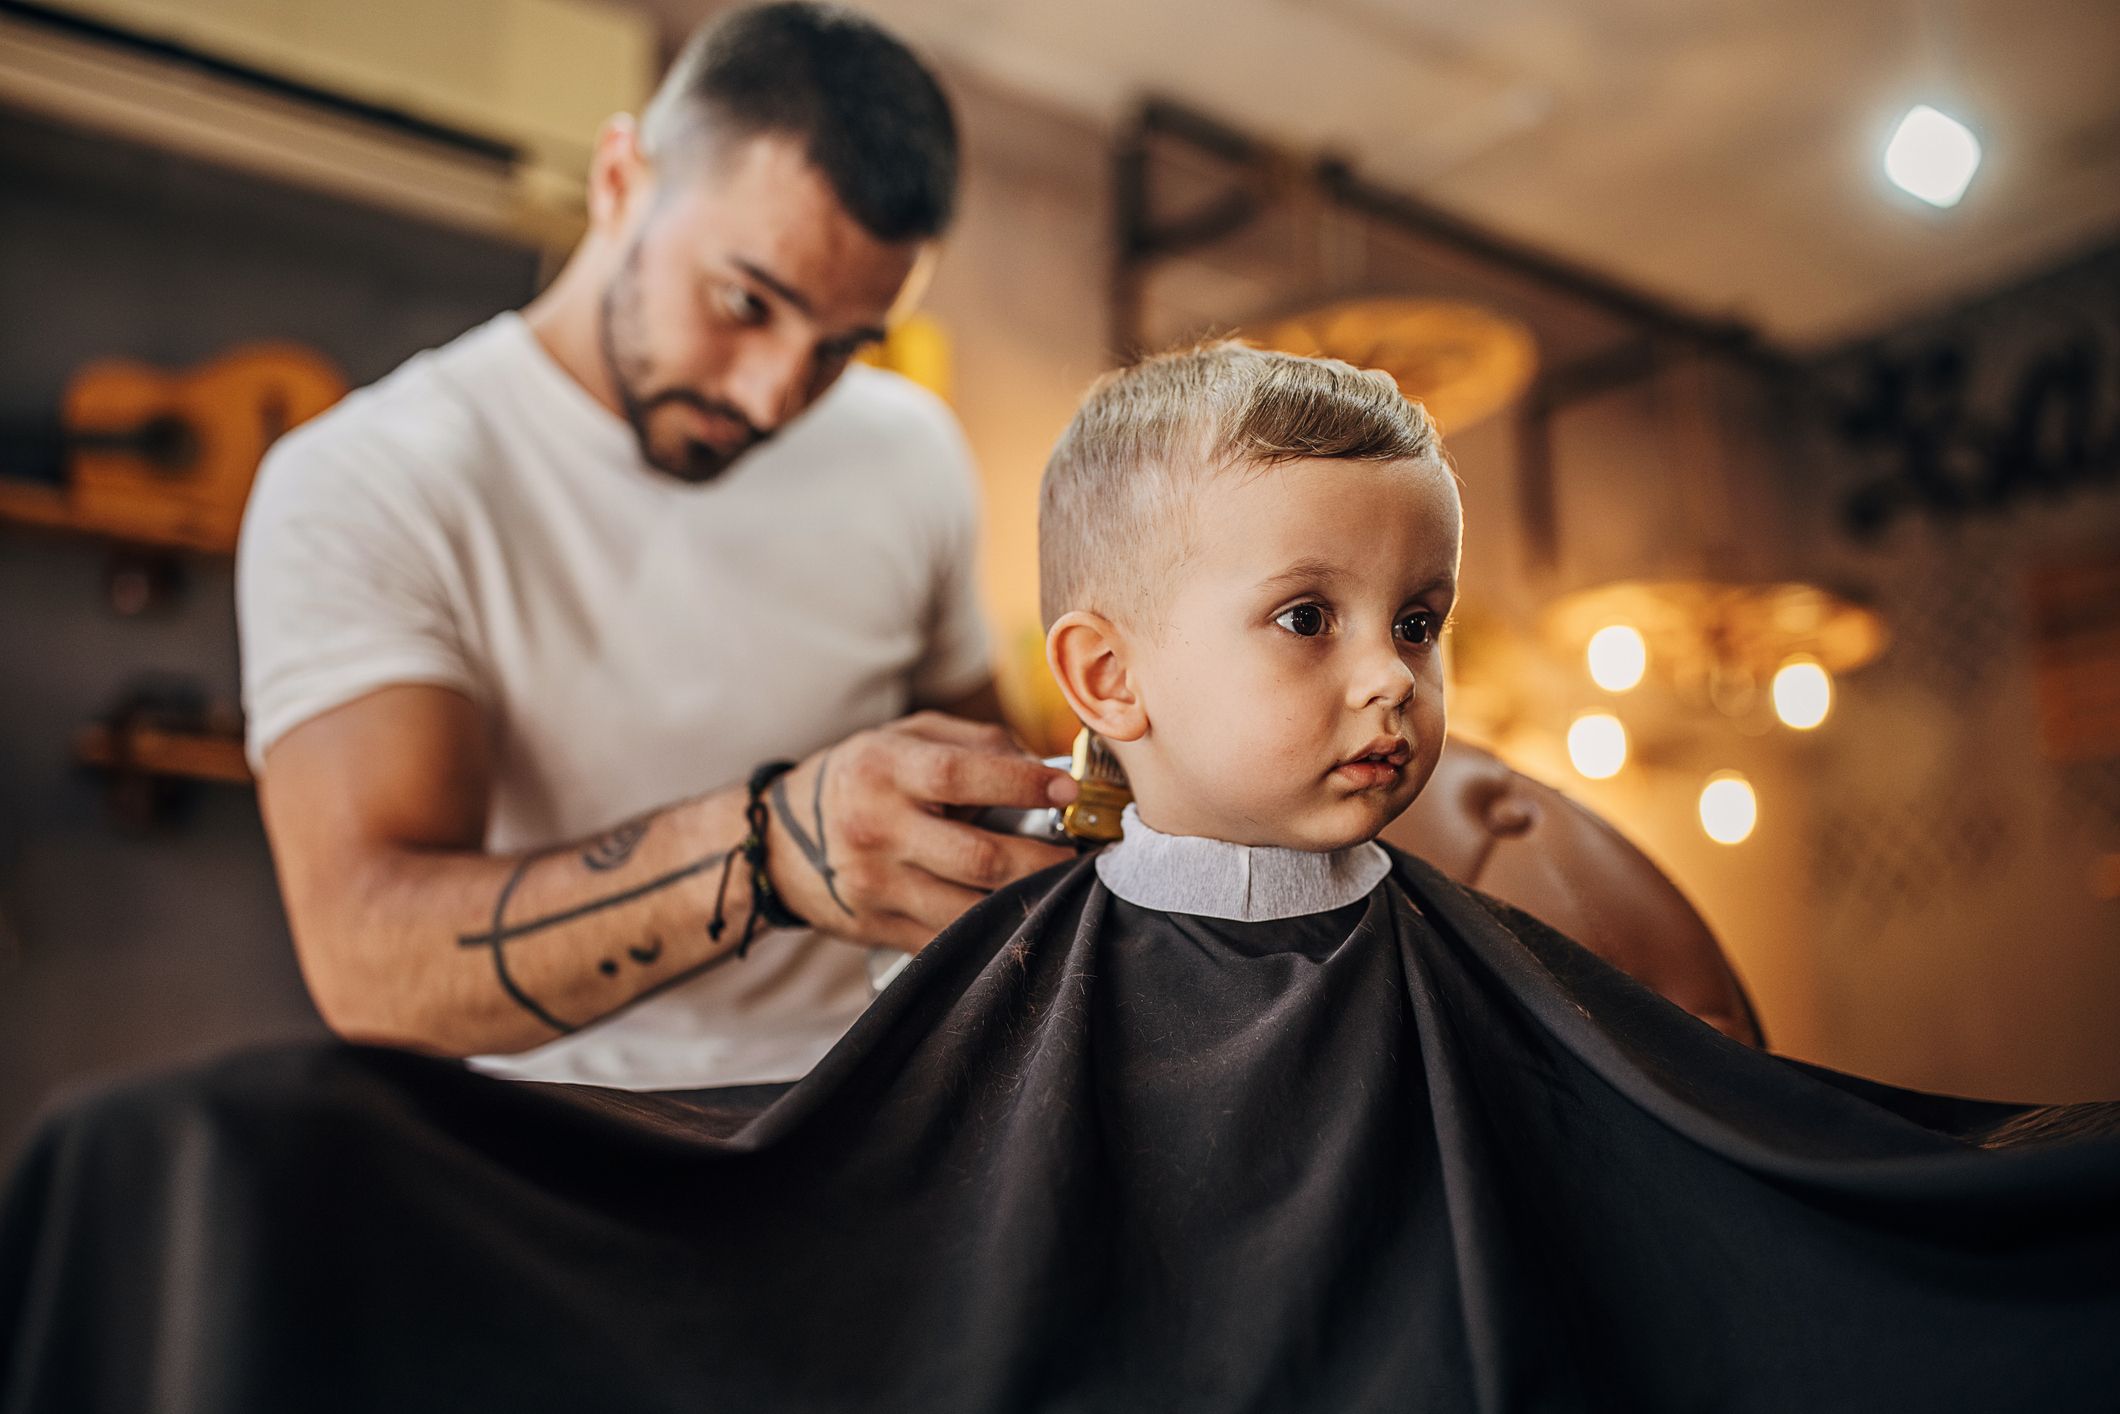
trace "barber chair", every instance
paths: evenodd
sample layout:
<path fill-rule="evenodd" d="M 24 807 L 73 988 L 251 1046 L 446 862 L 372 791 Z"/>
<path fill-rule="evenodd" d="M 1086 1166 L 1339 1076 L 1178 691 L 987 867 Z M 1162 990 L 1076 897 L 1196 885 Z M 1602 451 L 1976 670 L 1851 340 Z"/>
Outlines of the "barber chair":
<path fill-rule="evenodd" d="M 1429 862 L 1457 881 L 1528 912 L 1732 1038 L 1762 1048 L 1765 1039 L 1750 999 L 1702 916 L 1646 856 L 1590 810 L 1511 768 L 1485 749 L 1452 738 L 1425 790 L 1381 838 Z"/>

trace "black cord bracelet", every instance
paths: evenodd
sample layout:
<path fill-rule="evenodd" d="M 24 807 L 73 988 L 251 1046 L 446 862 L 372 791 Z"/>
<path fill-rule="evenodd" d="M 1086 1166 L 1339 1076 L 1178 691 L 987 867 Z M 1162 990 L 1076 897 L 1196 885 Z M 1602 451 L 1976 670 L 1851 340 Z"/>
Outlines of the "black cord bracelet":
<path fill-rule="evenodd" d="M 755 912 L 763 915 L 770 926 L 782 928 L 808 928 L 810 923 L 787 906 L 777 893 L 766 872 L 767 848 L 767 807 L 763 799 L 764 792 L 781 776 L 793 769 L 797 763 L 784 760 L 763 762 L 749 778 L 746 817 L 751 829 L 745 840 L 745 857 L 751 869 Z"/>
<path fill-rule="evenodd" d="M 730 872 L 739 855 L 744 859 L 752 887 L 752 907 L 736 949 L 737 957 L 744 957 L 753 938 L 762 927 L 805 928 L 811 925 L 786 905 L 773 886 L 767 872 L 767 844 L 768 810 L 762 796 L 775 780 L 794 768 L 797 762 L 773 759 L 758 766 L 747 780 L 746 834 L 742 841 L 726 856 L 713 916 L 708 925 L 709 939 L 718 942 L 726 927 L 725 906 Z"/>

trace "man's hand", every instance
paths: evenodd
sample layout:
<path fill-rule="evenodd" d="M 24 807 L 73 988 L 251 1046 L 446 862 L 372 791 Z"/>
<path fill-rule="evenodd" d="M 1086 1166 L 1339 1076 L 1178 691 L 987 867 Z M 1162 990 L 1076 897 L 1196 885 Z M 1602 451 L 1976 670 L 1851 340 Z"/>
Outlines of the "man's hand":
<path fill-rule="evenodd" d="M 950 817 L 953 811 L 994 806 L 1028 809 L 1063 805 L 1074 800 L 1077 788 L 1071 777 L 1022 752 L 1002 729 L 929 711 L 854 736 L 809 758 L 777 780 L 769 793 L 768 864 L 773 884 L 790 906 L 821 929 L 846 939 L 916 952 L 986 893 L 1074 855 L 1066 846 L 992 832 Z"/>

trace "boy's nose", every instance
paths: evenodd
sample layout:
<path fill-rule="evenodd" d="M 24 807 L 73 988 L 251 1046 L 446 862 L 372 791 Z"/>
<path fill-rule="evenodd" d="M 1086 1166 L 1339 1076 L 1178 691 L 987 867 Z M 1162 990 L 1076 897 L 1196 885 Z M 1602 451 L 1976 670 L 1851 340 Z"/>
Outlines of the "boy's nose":
<path fill-rule="evenodd" d="M 1380 705 L 1391 710 L 1402 708 L 1414 695 L 1418 678 L 1394 645 L 1390 652 L 1366 655 L 1351 684 L 1350 706 L 1358 710 Z"/>

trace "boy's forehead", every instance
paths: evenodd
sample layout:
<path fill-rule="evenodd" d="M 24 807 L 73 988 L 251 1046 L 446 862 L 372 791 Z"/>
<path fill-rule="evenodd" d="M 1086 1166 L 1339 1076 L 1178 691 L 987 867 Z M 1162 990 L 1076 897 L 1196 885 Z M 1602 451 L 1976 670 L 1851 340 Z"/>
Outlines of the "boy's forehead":
<path fill-rule="evenodd" d="M 1462 518 L 1455 483 L 1447 469 L 1435 462 L 1371 462 L 1300 460 L 1220 479 L 1207 493 L 1196 549 L 1229 573 L 1269 576 L 1295 567 L 1359 577 L 1385 571 L 1427 574 L 1455 571 Z"/>

